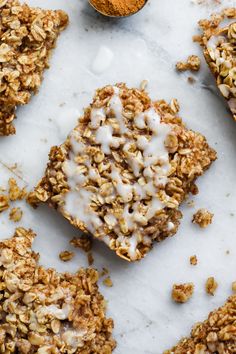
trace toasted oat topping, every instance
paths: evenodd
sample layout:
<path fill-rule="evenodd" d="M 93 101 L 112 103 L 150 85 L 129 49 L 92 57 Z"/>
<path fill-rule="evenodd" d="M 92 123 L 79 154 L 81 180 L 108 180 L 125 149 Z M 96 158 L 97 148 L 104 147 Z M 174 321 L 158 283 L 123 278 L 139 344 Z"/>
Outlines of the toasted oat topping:
<path fill-rule="evenodd" d="M 177 62 L 176 67 L 177 70 L 180 71 L 185 71 L 189 70 L 194 71 L 199 71 L 201 64 L 200 58 L 199 57 L 195 55 L 192 55 L 188 57 L 186 62 L 181 61 Z"/>
<path fill-rule="evenodd" d="M 70 261 L 74 256 L 74 252 L 72 252 L 65 250 L 67 251 L 63 251 L 59 254 L 59 258 L 64 262 Z"/>
<path fill-rule="evenodd" d="M 205 228 L 211 224 L 214 214 L 210 213 L 208 210 L 204 209 L 199 209 L 193 216 L 192 222 L 199 225 L 201 228 Z"/>
<path fill-rule="evenodd" d="M 198 264 L 198 260 L 196 255 L 194 255 L 190 257 L 190 264 L 194 266 L 196 266 Z"/>
<path fill-rule="evenodd" d="M 236 295 L 230 297 L 226 303 L 220 308 L 210 313 L 207 320 L 201 323 L 197 323 L 193 328 L 190 337 L 182 339 L 177 345 L 170 350 L 166 351 L 165 354 L 236 354 L 236 340 L 235 336 L 236 330 Z"/>
<path fill-rule="evenodd" d="M 184 303 L 188 301 L 192 296 L 194 291 L 194 284 L 192 283 L 186 283 L 182 284 L 174 284 L 172 290 L 172 298 L 175 302 L 180 303 Z"/>
<path fill-rule="evenodd" d="M 103 296 L 99 293 L 97 284 L 98 274 L 94 269 L 82 269 L 74 275 L 68 273 L 60 274 L 52 269 L 46 269 L 37 264 L 39 256 L 30 249 L 35 235 L 32 231 L 18 228 L 11 239 L 0 242 L 0 265 L 1 297 L 0 301 L 1 311 L 0 336 L 0 353 L 15 353 L 30 354 L 36 353 L 41 354 L 56 353 L 79 353 L 90 354 L 112 353 L 115 343 L 111 336 L 113 324 L 112 319 L 106 319 L 104 311 L 105 307 Z"/>
<path fill-rule="evenodd" d="M 169 106 L 164 100 L 153 102 L 144 90 L 130 89 L 123 84 L 114 86 L 107 86 L 97 91 L 92 104 L 86 109 L 77 126 L 62 145 L 51 149 L 50 160 L 44 177 L 30 197 L 31 203 L 48 202 L 60 211 L 73 225 L 103 241 L 122 258 L 133 261 L 140 259 L 151 249 L 154 240 L 159 241 L 176 233 L 181 215 L 177 208 L 189 192 L 195 192 L 195 179 L 205 171 L 216 157 L 214 150 L 210 148 L 203 136 L 186 129 L 178 115 L 179 106 L 177 100 L 172 100 Z"/>
<path fill-rule="evenodd" d="M 12 123 L 15 117 L 15 110 L 18 105 L 23 105 L 28 103 L 32 94 L 37 92 L 41 83 L 44 70 L 48 67 L 48 61 L 57 38 L 59 34 L 66 26 L 68 22 L 68 16 L 62 11 L 43 10 L 38 8 L 32 8 L 25 4 L 21 5 L 18 0 L 0 0 L 0 7 L 1 26 L 0 37 L 0 135 L 9 135 L 15 133 L 15 129 Z"/>
<path fill-rule="evenodd" d="M 14 207 L 16 208 L 12 208 L 10 211 L 9 215 L 9 219 L 15 222 L 19 222 L 21 220 L 23 213 L 23 211 L 18 207 Z"/>
<path fill-rule="evenodd" d="M 206 292 L 210 295 L 214 296 L 215 295 L 215 291 L 216 291 L 218 287 L 218 283 L 216 281 L 214 277 L 209 277 L 206 282 L 205 287 Z"/>
<path fill-rule="evenodd" d="M 203 34 L 201 40 L 203 46 L 205 58 L 216 80 L 217 86 L 223 96 L 227 101 L 234 118 L 236 120 L 236 89 L 235 85 L 236 73 L 235 61 L 236 29 L 236 8 L 228 8 L 217 14 L 213 14 L 210 20 L 202 20 L 198 23 L 203 31 Z M 227 19 L 226 24 L 222 25 L 222 21 Z"/>

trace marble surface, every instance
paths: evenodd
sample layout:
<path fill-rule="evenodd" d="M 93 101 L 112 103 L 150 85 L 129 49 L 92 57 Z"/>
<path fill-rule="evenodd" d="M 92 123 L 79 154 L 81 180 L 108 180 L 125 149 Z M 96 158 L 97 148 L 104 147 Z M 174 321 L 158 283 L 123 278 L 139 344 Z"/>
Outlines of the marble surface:
<path fill-rule="evenodd" d="M 150 0 L 145 9 L 136 16 L 120 20 L 109 20 L 98 15 L 90 8 L 85 0 L 29 0 L 29 4 L 51 8 L 61 8 L 68 12 L 70 19 L 70 26 L 61 36 L 51 61 L 51 68 L 46 73 L 41 89 L 28 106 L 18 109 L 16 125 L 17 135 L 0 139 L 0 185 L 5 186 L 10 175 L 16 178 L 20 184 L 32 188 L 43 173 L 50 146 L 61 143 L 74 125 L 79 114 L 89 102 L 95 88 L 111 83 L 124 81 L 131 86 L 138 86 L 143 79 L 149 80 L 148 88 L 152 97 L 170 99 L 175 96 L 181 104 L 181 114 L 188 126 L 205 134 L 218 153 L 218 160 L 198 183 L 200 194 L 194 198 L 195 207 L 181 206 L 184 216 L 180 229 L 176 236 L 160 244 L 156 244 L 152 252 L 140 263 L 129 264 L 119 259 L 102 244 L 96 241 L 94 249 L 95 266 L 99 269 L 109 267 L 114 286 L 110 288 L 100 287 L 108 302 L 108 314 L 116 320 L 114 334 L 118 344 L 115 354 L 158 354 L 174 344 L 180 337 L 188 334 L 193 323 L 205 318 L 209 311 L 222 304 L 231 292 L 231 281 L 236 280 L 235 267 L 236 240 L 235 236 L 236 204 L 235 174 L 236 125 L 215 88 L 213 80 L 204 62 L 201 71 L 195 75 L 196 83 L 191 86 L 187 81 L 189 73 L 177 74 L 174 69 L 176 61 L 192 54 L 201 54 L 198 45 L 193 43 L 190 37 L 197 32 L 197 21 L 226 5 L 236 5 L 236 1 L 221 1 L 222 5 L 215 5 L 214 1 L 206 1 L 201 5 L 189 0 Z M 86 256 L 78 250 L 74 261 L 64 264 L 58 258 L 59 252 L 69 247 L 67 242 L 79 233 L 56 213 L 45 206 L 34 210 L 23 204 L 24 215 L 20 225 L 33 228 L 38 235 L 33 248 L 41 254 L 41 263 L 49 267 L 53 266 L 62 271 L 74 271 L 81 266 L 87 266 Z M 170 291 L 173 282 L 193 281 L 196 287 L 194 296 L 187 304 L 179 306 L 171 302 Z M 191 224 L 192 213 L 200 207 L 205 207 L 215 213 L 214 223 L 204 231 Z M 8 221 L 8 214 L 0 214 L 0 238 L 10 237 L 16 225 Z M 220 285 L 214 298 L 205 295 L 204 282 L 208 276 L 215 276 Z M 197 254 L 200 263 L 195 267 L 189 266 L 189 256 Z M 15 163 L 19 166 L 13 172 L 8 168 Z"/>

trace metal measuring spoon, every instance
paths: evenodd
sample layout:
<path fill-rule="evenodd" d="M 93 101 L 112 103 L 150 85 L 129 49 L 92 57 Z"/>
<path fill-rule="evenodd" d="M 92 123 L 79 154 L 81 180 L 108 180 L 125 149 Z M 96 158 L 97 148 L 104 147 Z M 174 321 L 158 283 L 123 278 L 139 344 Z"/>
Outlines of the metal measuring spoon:
<path fill-rule="evenodd" d="M 131 16 L 135 14 L 136 14 L 143 9 L 146 4 L 147 4 L 148 0 L 145 0 L 145 1 L 142 7 L 135 12 L 131 13 L 130 14 L 125 16 L 111 15 L 105 13 L 100 10 L 92 3 L 92 0 L 88 0 L 89 3 L 93 8 L 94 9 L 101 14 L 107 17 L 114 18 L 123 18 Z"/>

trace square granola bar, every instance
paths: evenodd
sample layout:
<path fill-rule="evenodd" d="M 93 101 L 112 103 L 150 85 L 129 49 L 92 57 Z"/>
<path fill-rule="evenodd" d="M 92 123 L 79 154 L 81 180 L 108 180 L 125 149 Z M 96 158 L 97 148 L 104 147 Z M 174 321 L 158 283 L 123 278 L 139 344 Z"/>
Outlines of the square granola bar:
<path fill-rule="evenodd" d="M 68 18 L 66 14 L 62 11 L 43 10 L 38 8 L 32 8 L 25 4 L 21 5 L 18 0 L 0 0 L 0 135 L 9 135 L 15 133 L 15 129 L 12 123 L 15 117 L 15 110 L 18 105 L 24 105 L 28 103 L 32 94 L 37 92 L 43 79 L 43 71 L 47 68 L 52 49 L 55 47 L 56 40 L 61 31 L 67 26 Z"/>
<path fill-rule="evenodd" d="M 213 14 L 210 20 L 202 20 L 199 22 L 200 26 L 203 31 L 202 42 L 205 58 L 215 78 L 217 86 L 223 96 L 226 100 L 235 120 L 236 120 L 236 87 L 235 83 L 236 77 L 236 50 L 235 52 L 236 44 L 236 8 L 229 8 L 224 10 L 219 14 Z"/>
<path fill-rule="evenodd" d="M 236 339 L 235 335 L 236 331 L 236 295 L 230 297 L 226 303 L 220 308 L 210 313 L 207 320 L 201 323 L 197 323 L 193 328 L 190 337 L 182 339 L 177 345 L 170 350 L 167 351 L 163 354 L 222 354 L 236 354 Z"/>
<path fill-rule="evenodd" d="M 58 354 L 62 353 L 69 354 L 78 353 L 111 354 L 116 345 L 112 337 L 113 320 L 105 318 L 105 304 L 103 296 L 99 293 L 97 284 L 98 274 L 94 269 L 82 269 L 73 275 L 69 273 L 59 274 L 53 269 L 46 269 L 38 264 L 39 255 L 31 250 L 35 234 L 30 230 L 18 228 L 12 238 L 0 242 L 0 284 L 1 290 L 0 305 L 1 311 L 0 334 L 0 353 L 8 354 L 13 353 L 29 354 L 33 353 L 44 354 L 54 353 Z"/>
<path fill-rule="evenodd" d="M 202 135 L 187 129 L 178 114 L 179 105 L 174 99 L 169 106 L 164 100 L 153 102 L 144 90 L 128 89 L 124 83 L 113 86 L 107 86 L 97 91 L 92 104 L 85 110 L 76 127 L 61 146 L 55 146 L 51 150 L 45 175 L 28 199 L 31 204 L 46 202 L 57 210 L 76 227 L 103 241 L 121 257 L 129 261 L 140 260 L 151 248 L 154 240 L 159 241 L 176 233 L 181 215 L 178 207 L 190 192 L 197 193 L 195 181 L 211 164 L 216 158 L 216 154 Z"/>

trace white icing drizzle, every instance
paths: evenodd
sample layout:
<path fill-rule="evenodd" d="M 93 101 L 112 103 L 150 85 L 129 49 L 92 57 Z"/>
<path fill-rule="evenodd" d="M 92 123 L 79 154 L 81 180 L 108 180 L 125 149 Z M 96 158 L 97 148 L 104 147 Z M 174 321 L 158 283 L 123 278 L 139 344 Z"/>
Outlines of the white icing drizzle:
<path fill-rule="evenodd" d="M 100 144 L 103 152 L 105 153 L 103 154 L 109 155 L 111 152 L 110 147 L 118 148 L 119 146 L 125 142 L 125 139 L 123 138 L 115 137 L 111 134 L 113 134 L 113 130 L 111 126 L 107 125 L 106 125 L 99 127 L 96 134 L 96 142 Z"/>
<path fill-rule="evenodd" d="M 117 246 L 126 247 L 130 258 L 134 260 L 137 255 L 137 246 L 141 239 L 147 245 L 151 244 L 150 237 L 141 236 L 142 225 L 146 225 L 151 218 L 153 218 L 160 209 L 164 208 L 169 197 L 165 196 L 165 202 L 160 201 L 158 194 L 161 185 L 165 186 L 168 181 L 168 174 L 170 170 L 169 157 L 168 151 L 165 146 L 165 141 L 171 130 L 171 125 L 161 123 L 161 118 L 153 107 L 135 117 L 134 122 L 139 129 L 148 129 L 153 134 L 148 138 L 141 135 L 135 140 L 131 140 L 126 135 L 128 129 L 125 124 L 125 119 L 122 114 L 123 110 L 123 106 L 120 97 L 120 89 L 114 86 L 114 93 L 107 105 L 113 112 L 118 123 L 121 137 L 113 135 L 113 130 L 112 126 L 106 123 L 106 109 L 102 108 L 92 108 L 90 127 L 95 130 L 94 135 L 95 143 L 101 146 L 101 149 L 105 155 L 111 155 L 111 148 L 115 149 L 123 145 L 123 150 L 126 156 L 125 160 L 129 165 L 131 170 L 136 178 L 142 178 L 142 183 L 138 181 L 132 184 L 125 183 L 125 179 L 120 171 L 113 162 L 111 165 L 110 179 L 114 187 L 113 197 L 120 196 L 124 203 L 124 209 L 122 214 L 122 218 L 126 225 L 131 236 L 127 237 L 122 233 L 120 225 L 121 220 L 110 213 L 106 214 L 103 222 L 91 208 L 91 202 L 99 196 L 99 187 L 95 193 L 85 188 L 89 180 L 96 181 L 100 176 L 98 170 L 92 166 L 89 156 L 84 163 L 86 167 L 81 169 L 76 160 L 78 154 L 86 156 L 86 146 L 82 143 L 78 131 L 73 131 L 70 137 L 71 151 L 68 158 L 63 165 L 63 170 L 67 177 L 69 187 L 70 191 L 65 194 L 63 207 L 66 212 L 75 219 L 84 223 L 88 231 L 95 234 L 98 229 L 102 229 L 104 222 L 111 228 L 113 228 L 118 237 L 116 241 Z M 111 245 L 111 238 L 105 235 L 101 237 L 105 243 Z M 149 198 L 149 203 L 148 207 L 141 202 Z M 171 227 L 169 222 L 168 229 Z"/>
<path fill-rule="evenodd" d="M 168 222 L 167 227 L 168 231 L 169 231 L 173 230 L 175 226 L 173 222 Z"/>
<path fill-rule="evenodd" d="M 119 88 L 114 86 L 113 88 L 114 92 L 114 94 L 110 100 L 109 103 L 110 107 L 113 111 L 119 124 L 120 132 L 122 134 L 124 134 L 127 130 L 126 126 L 125 125 L 123 114 L 123 107 L 122 102 L 119 95 L 120 91 Z"/>
<path fill-rule="evenodd" d="M 95 212 L 94 212 L 90 206 L 93 193 L 89 191 L 88 192 L 85 188 L 81 189 L 69 191 L 65 196 L 65 204 L 64 208 L 67 212 L 70 215 L 74 218 L 83 222 L 90 233 L 95 233 L 98 228 L 102 226 L 102 222 Z"/>
<path fill-rule="evenodd" d="M 90 125 L 92 129 L 97 129 L 100 125 L 101 123 L 105 121 L 106 115 L 104 108 L 100 108 L 98 109 L 94 108 L 92 109 L 91 110 L 91 121 Z"/>

